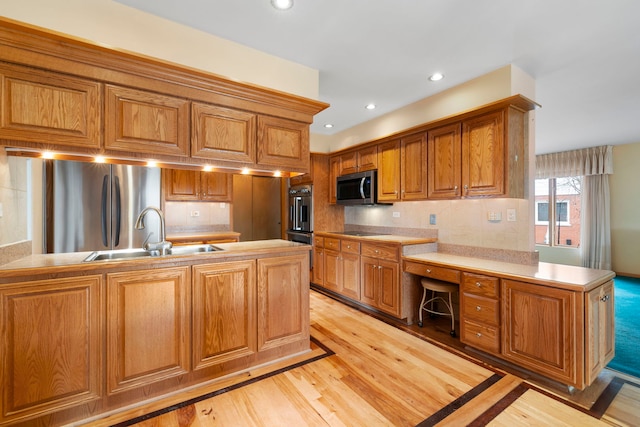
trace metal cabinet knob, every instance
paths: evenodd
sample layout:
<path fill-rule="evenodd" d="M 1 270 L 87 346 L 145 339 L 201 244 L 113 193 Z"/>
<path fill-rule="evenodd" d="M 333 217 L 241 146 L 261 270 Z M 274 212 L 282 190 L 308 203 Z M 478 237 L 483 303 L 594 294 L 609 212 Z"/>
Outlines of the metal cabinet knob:
<path fill-rule="evenodd" d="M 478 333 L 480 332 L 476 333 L 476 335 L 478 338 L 482 337 L 482 333 Z"/>
<path fill-rule="evenodd" d="M 432 272 L 430 271 L 432 270 L 428 269 L 425 271 L 429 274 Z"/>
<path fill-rule="evenodd" d="M 481 307 L 480 306 L 476 306 L 476 311 L 481 311 Z"/>
<path fill-rule="evenodd" d="M 610 299 L 610 295 L 605 295 L 599 300 L 602 302 L 606 302 Z"/>
<path fill-rule="evenodd" d="M 483 285 L 479 282 L 476 282 L 475 285 L 479 288 Z"/>

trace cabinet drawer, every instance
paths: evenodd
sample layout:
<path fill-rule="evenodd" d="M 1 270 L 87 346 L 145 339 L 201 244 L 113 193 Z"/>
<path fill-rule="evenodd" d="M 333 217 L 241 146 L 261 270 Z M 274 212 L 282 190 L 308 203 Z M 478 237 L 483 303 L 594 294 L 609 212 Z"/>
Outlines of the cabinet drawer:
<path fill-rule="evenodd" d="M 499 305 L 498 300 L 464 293 L 462 300 L 463 317 L 466 319 L 472 319 L 482 323 L 490 324 L 495 326 L 499 326 Z"/>
<path fill-rule="evenodd" d="M 399 261 L 399 252 L 398 247 L 394 246 L 376 244 L 366 243 L 362 243 L 361 248 L 361 252 L 363 256 L 386 259 L 392 261 Z"/>
<path fill-rule="evenodd" d="M 316 247 L 323 248 L 324 246 L 324 237 L 314 237 L 314 246 Z"/>
<path fill-rule="evenodd" d="M 462 292 L 493 298 L 498 298 L 499 294 L 499 282 L 498 278 L 494 277 L 468 273 L 463 273 L 461 287 Z"/>
<path fill-rule="evenodd" d="M 326 237 L 325 239 L 324 237 L 324 247 L 328 249 L 331 249 L 336 251 L 340 251 L 341 247 L 339 239 L 331 238 Z"/>
<path fill-rule="evenodd" d="M 353 241 L 347 240 L 343 240 L 341 243 L 341 248 L 342 252 L 354 253 L 355 254 L 360 254 L 360 250 L 361 246 L 360 242 Z"/>
<path fill-rule="evenodd" d="M 433 266 L 433 265 L 407 261 L 404 266 L 404 271 L 410 273 L 426 277 L 428 277 L 453 283 L 460 283 L 460 271 L 444 267 Z"/>
<path fill-rule="evenodd" d="M 500 352 L 500 337 L 498 328 L 480 324 L 466 320 L 462 321 L 461 341 L 479 349 L 485 350 L 497 354 Z"/>

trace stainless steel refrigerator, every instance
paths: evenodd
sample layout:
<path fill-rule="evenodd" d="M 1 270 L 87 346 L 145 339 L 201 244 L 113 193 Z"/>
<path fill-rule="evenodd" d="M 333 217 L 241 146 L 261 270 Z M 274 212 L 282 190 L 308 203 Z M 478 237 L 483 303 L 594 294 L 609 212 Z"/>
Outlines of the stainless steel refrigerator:
<path fill-rule="evenodd" d="M 152 241 L 158 240 L 159 220 L 155 215 L 145 215 L 145 228 L 139 231 L 134 227 L 137 216 L 147 206 L 160 207 L 161 173 L 159 168 L 54 160 L 47 160 L 44 166 L 45 221 L 44 228 L 44 250 L 48 253 L 58 253 L 141 247 L 147 237 Z"/>

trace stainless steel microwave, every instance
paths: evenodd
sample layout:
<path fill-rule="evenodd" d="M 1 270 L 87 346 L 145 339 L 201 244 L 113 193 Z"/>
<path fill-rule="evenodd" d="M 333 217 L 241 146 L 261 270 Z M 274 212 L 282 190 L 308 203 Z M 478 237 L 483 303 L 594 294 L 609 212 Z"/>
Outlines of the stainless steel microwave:
<path fill-rule="evenodd" d="M 336 187 L 336 203 L 342 205 L 372 205 L 377 203 L 377 170 L 368 171 L 344 175 L 337 178 Z"/>

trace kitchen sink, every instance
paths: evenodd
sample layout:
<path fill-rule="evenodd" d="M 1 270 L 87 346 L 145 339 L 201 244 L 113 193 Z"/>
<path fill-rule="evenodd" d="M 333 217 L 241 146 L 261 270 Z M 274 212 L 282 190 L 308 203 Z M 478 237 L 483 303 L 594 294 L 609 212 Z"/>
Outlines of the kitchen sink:
<path fill-rule="evenodd" d="M 131 248 L 133 249 L 112 250 L 98 251 L 92 252 L 89 256 L 84 259 L 84 262 L 98 261 L 103 260 L 116 260 L 146 257 L 156 257 L 160 256 L 160 250 L 150 250 L 150 251 L 140 248 Z M 204 244 L 200 245 L 192 245 L 172 247 L 168 251 L 166 256 L 175 255 L 187 255 L 201 253 L 213 252 L 223 250 L 218 247 L 210 244 Z"/>

